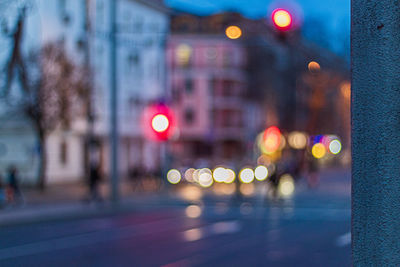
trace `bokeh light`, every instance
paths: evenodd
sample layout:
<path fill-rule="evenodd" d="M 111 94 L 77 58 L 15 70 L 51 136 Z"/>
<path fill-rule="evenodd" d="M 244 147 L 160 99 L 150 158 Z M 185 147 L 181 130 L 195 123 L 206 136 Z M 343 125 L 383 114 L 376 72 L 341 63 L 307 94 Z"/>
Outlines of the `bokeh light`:
<path fill-rule="evenodd" d="M 169 126 L 169 119 L 163 114 L 158 114 L 154 116 L 151 123 L 154 130 L 154 131 L 159 132 L 163 132 L 167 130 Z"/>
<path fill-rule="evenodd" d="M 197 182 L 199 181 L 199 177 L 200 173 L 199 175 L 200 170 L 199 169 L 195 169 L 195 171 L 194 171 L 192 176 L 194 181 Z"/>
<path fill-rule="evenodd" d="M 196 241 L 202 238 L 203 234 L 202 230 L 198 228 L 194 228 L 196 229 L 191 229 L 184 232 L 183 233 L 184 239 L 187 241 Z"/>
<path fill-rule="evenodd" d="M 314 61 L 311 61 L 310 63 L 309 61 L 308 68 L 311 73 L 315 73 L 319 72 L 321 68 L 319 63 Z"/>
<path fill-rule="evenodd" d="M 182 190 L 178 191 L 178 195 L 183 199 L 187 201 L 196 201 L 200 200 L 203 195 L 203 194 L 202 190 L 198 187 L 196 186 L 191 185 L 183 187 Z"/>
<path fill-rule="evenodd" d="M 218 184 L 214 184 L 212 188 L 214 193 L 217 195 L 229 195 L 233 194 L 236 190 L 236 188 L 234 184 L 228 184 L 216 183 Z"/>
<path fill-rule="evenodd" d="M 259 181 L 263 181 L 267 179 L 268 175 L 268 171 L 267 167 L 261 165 L 256 167 L 254 172 L 255 178 Z"/>
<path fill-rule="evenodd" d="M 233 25 L 226 28 L 226 36 L 231 39 L 237 39 L 241 37 L 242 33 L 242 30 L 237 26 Z"/>
<path fill-rule="evenodd" d="M 226 169 L 227 175 L 227 179 L 226 177 L 225 183 L 230 184 L 234 182 L 236 177 L 236 176 L 235 172 L 231 169 Z"/>
<path fill-rule="evenodd" d="M 222 183 L 226 181 L 228 177 L 228 173 L 225 168 L 222 167 L 218 167 L 214 169 L 213 174 L 214 180 L 219 183 Z"/>
<path fill-rule="evenodd" d="M 192 218 L 196 218 L 200 217 L 200 216 L 202 212 L 202 208 L 197 205 L 192 205 L 188 206 L 185 210 L 185 213 L 187 217 Z"/>
<path fill-rule="evenodd" d="M 306 147 L 307 143 L 307 137 L 305 133 L 295 131 L 295 132 L 290 133 L 288 136 L 288 142 L 291 148 L 292 147 L 294 149 L 303 149 Z"/>
<path fill-rule="evenodd" d="M 319 159 L 324 157 L 326 153 L 326 149 L 325 146 L 321 143 L 317 143 L 313 145 L 312 150 L 312 154 L 315 158 Z"/>
<path fill-rule="evenodd" d="M 340 141 L 336 139 L 334 140 L 332 140 L 329 145 L 329 151 L 333 154 L 339 154 L 342 148 L 342 145 Z"/>
<path fill-rule="evenodd" d="M 277 9 L 272 12 L 272 20 L 275 26 L 280 30 L 287 30 L 291 27 L 292 23 L 292 17 L 290 13 L 286 10 L 282 9 Z"/>
<path fill-rule="evenodd" d="M 268 156 L 264 154 L 263 154 L 259 156 L 257 160 L 257 164 L 260 165 L 268 165 L 270 162 L 270 160 Z"/>
<path fill-rule="evenodd" d="M 241 170 L 239 174 L 239 178 L 242 183 L 250 183 L 254 181 L 254 171 L 252 169 L 248 168 L 245 168 Z"/>
<path fill-rule="evenodd" d="M 174 113 L 170 107 L 163 103 L 154 104 L 148 105 L 143 109 L 141 116 L 141 125 L 143 132 L 148 139 L 156 141 L 166 141 L 174 135 L 176 129 L 174 121 Z"/>
<path fill-rule="evenodd" d="M 341 83 L 340 87 L 341 93 L 346 100 L 347 98 L 347 100 L 351 98 L 351 83 L 348 81 L 344 81 L 346 82 Z"/>
<path fill-rule="evenodd" d="M 241 194 L 245 196 L 250 196 L 254 195 L 255 191 L 255 188 L 254 184 L 241 184 L 239 188 Z"/>
<path fill-rule="evenodd" d="M 190 168 L 186 170 L 184 176 L 186 181 L 190 182 L 194 182 L 193 173 L 194 175 L 195 170 L 194 168 Z"/>
<path fill-rule="evenodd" d="M 289 174 L 285 174 L 281 176 L 278 187 L 280 195 L 284 197 L 288 197 L 292 195 L 294 193 L 295 187 L 294 181 L 293 177 Z"/>
<path fill-rule="evenodd" d="M 181 180 L 181 175 L 179 171 L 175 169 L 172 169 L 168 171 L 167 175 L 167 179 L 169 183 L 174 184 L 178 184 Z"/>
<path fill-rule="evenodd" d="M 262 143 L 263 148 L 262 150 L 266 152 L 264 153 L 271 154 L 277 151 L 280 147 L 282 139 L 281 133 L 279 129 L 275 126 L 270 127 L 264 131 L 263 138 L 263 145 Z"/>
<path fill-rule="evenodd" d="M 201 184 L 199 185 L 205 188 L 210 187 L 213 183 L 213 179 L 211 174 L 211 170 L 210 172 L 203 171 L 205 172 L 200 171 L 199 179 L 198 183 Z M 203 168 L 202 170 L 204 170 Z"/>

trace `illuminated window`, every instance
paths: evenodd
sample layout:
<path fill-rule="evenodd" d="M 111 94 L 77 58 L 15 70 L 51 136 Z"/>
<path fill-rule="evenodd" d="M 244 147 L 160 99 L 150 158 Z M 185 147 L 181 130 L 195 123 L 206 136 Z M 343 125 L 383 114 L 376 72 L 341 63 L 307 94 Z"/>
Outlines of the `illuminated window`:
<path fill-rule="evenodd" d="M 178 65 L 179 66 L 183 67 L 187 67 L 190 66 L 193 50 L 191 46 L 187 44 L 182 44 L 178 45 L 175 51 L 176 60 Z"/>

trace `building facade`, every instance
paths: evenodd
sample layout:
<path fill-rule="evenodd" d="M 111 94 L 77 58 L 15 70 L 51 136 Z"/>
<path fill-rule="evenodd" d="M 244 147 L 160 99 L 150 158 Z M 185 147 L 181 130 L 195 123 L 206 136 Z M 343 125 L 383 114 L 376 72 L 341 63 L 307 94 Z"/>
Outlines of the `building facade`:
<path fill-rule="evenodd" d="M 58 127 L 47 137 L 47 171 L 48 183 L 79 181 L 87 175 L 88 154 L 94 156 L 99 162 L 104 173 L 108 174 L 109 164 L 110 98 L 110 24 L 110 0 L 58 0 L 54 1 L 36 0 L 28 12 L 25 34 L 26 54 L 30 51 L 39 51 L 46 43 L 56 42 L 62 44 L 75 64 L 88 67 L 92 86 L 91 87 L 90 105 L 91 117 L 87 116 L 87 107 L 76 107 L 83 109 L 72 120 L 68 129 Z M 119 129 L 119 169 L 122 176 L 126 175 L 131 167 L 138 166 L 148 169 L 158 168 L 160 159 L 159 144 L 146 139 L 140 125 L 141 116 L 146 106 L 163 98 L 165 94 L 165 47 L 169 26 L 169 16 L 168 11 L 159 0 L 117 0 L 116 22 L 117 102 L 117 114 Z M 95 154 L 88 151 L 87 143 L 89 130 L 98 147 Z M 33 168 L 23 174 L 33 184 L 37 176 L 37 168 Z M 35 140 L 35 131 L 25 130 L 33 137 L 25 140 Z M 16 138 L 7 150 L 12 149 L 19 142 Z M 33 151 L 37 146 L 37 141 L 32 141 L 30 146 Z M 3 127 L 0 131 L 6 133 L 10 130 Z M 20 151 L 21 157 L 27 157 L 26 153 Z M 28 157 L 38 157 L 38 153 L 32 154 Z M 6 154 L 3 158 L 9 158 Z M 28 124 L 28 120 L 23 120 Z"/>
<path fill-rule="evenodd" d="M 247 117 L 251 104 L 246 101 L 247 77 L 245 68 L 247 60 L 245 47 L 241 43 L 230 40 L 223 35 L 209 34 L 185 34 L 173 33 L 168 41 L 167 52 L 167 58 L 169 73 L 169 91 L 173 108 L 176 114 L 179 127 L 179 136 L 172 144 L 174 158 L 181 159 L 176 164 L 196 164 L 196 160 L 203 159 L 221 163 L 243 157 L 248 138 Z"/>

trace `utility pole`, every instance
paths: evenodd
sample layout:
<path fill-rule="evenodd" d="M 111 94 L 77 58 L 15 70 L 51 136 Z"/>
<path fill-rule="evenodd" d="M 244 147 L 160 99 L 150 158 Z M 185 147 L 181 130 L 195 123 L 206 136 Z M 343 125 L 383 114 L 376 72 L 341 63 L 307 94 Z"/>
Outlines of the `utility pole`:
<path fill-rule="evenodd" d="M 116 20 L 117 4 L 117 0 L 109 0 L 110 6 L 109 5 L 110 15 L 110 155 L 111 193 L 111 200 L 115 205 L 118 201 L 118 157 L 118 144 L 119 146 L 118 138 L 117 103 L 117 98 L 118 96 L 117 91 L 118 87 L 117 82 L 117 50 L 116 45 L 117 25 Z"/>
<path fill-rule="evenodd" d="M 90 40 L 91 34 L 91 24 L 90 9 L 92 4 L 91 0 L 85 0 L 83 3 L 83 18 L 84 16 L 83 29 L 84 51 L 84 63 L 85 71 L 87 76 L 86 91 L 87 89 L 86 96 L 86 118 L 87 128 L 85 144 L 84 150 L 85 156 L 85 170 L 86 178 L 89 179 L 90 173 L 90 164 L 92 163 L 91 152 L 93 148 L 94 144 L 94 126 L 93 93 L 94 84 L 93 79 L 91 61 L 91 56 L 90 52 L 91 46 Z"/>
<path fill-rule="evenodd" d="M 352 244 L 353 266 L 400 266 L 400 30 L 399 26 L 400 16 L 400 2 L 389 0 L 352 0 L 352 27 L 351 31 L 352 67 L 352 155 L 353 159 L 352 168 Z"/>

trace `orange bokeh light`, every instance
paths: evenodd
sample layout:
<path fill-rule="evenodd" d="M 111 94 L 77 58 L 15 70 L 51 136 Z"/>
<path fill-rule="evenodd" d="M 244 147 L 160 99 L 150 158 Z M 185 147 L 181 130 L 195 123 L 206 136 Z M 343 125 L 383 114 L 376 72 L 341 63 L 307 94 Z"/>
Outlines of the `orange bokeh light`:
<path fill-rule="evenodd" d="M 237 26 L 231 25 L 233 26 L 229 26 L 226 30 L 226 36 L 231 39 L 236 39 L 240 38 L 242 34 L 242 30 Z"/>

